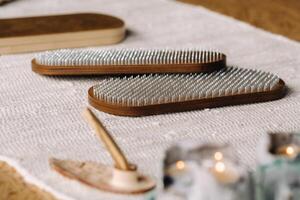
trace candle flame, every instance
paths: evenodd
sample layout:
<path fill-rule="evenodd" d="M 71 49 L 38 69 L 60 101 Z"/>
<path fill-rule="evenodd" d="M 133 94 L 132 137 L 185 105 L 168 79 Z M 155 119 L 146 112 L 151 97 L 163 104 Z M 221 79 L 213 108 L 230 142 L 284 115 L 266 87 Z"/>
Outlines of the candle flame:
<path fill-rule="evenodd" d="M 288 146 L 286 149 L 286 154 L 289 155 L 293 155 L 295 152 L 294 148 L 292 146 Z"/>
<path fill-rule="evenodd" d="M 217 162 L 215 165 L 215 169 L 216 171 L 221 173 L 225 171 L 226 167 L 224 163 L 222 162 Z"/>
<path fill-rule="evenodd" d="M 219 161 L 223 159 L 223 154 L 220 152 L 215 152 L 214 156 L 215 160 Z"/>
<path fill-rule="evenodd" d="M 183 170 L 185 167 L 185 162 L 180 160 L 181 161 L 177 161 L 176 164 L 176 168 L 179 170 Z"/>

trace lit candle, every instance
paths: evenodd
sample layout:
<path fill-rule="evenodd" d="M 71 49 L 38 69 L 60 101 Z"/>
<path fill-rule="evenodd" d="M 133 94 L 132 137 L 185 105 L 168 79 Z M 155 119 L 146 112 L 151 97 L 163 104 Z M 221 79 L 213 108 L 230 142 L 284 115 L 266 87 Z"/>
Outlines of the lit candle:
<path fill-rule="evenodd" d="M 176 168 L 179 170 L 183 170 L 185 167 L 185 162 L 181 160 L 180 160 L 176 162 Z"/>
<path fill-rule="evenodd" d="M 238 181 L 240 177 L 240 174 L 238 168 L 231 162 L 223 158 L 223 154 L 220 152 L 216 152 L 214 155 L 215 163 L 213 167 L 212 166 L 211 171 L 215 178 L 222 183 L 226 184 L 227 183 L 234 183 Z"/>
<path fill-rule="evenodd" d="M 223 159 L 223 155 L 222 152 L 215 152 L 214 156 L 215 160 L 219 161 Z"/>
<path fill-rule="evenodd" d="M 287 145 L 279 147 L 276 152 L 279 155 L 281 155 L 292 159 L 296 157 L 299 153 L 299 147 L 295 145 L 291 144 L 289 145 Z"/>

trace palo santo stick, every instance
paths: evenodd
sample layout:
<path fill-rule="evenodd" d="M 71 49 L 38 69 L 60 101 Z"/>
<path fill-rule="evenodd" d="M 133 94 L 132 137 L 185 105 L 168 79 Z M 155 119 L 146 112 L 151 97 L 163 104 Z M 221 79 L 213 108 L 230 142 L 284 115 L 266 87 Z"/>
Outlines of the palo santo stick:
<path fill-rule="evenodd" d="M 125 156 L 110 134 L 108 132 L 99 120 L 89 108 L 86 108 L 83 113 L 83 115 L 87 121 L 94 129 L 97 135 L 98 135 L 105 145 L 105 146 L 111 155 L 114 161 L 117 168 L 123 170 L 127 170 L 127 171 L 132 169 L 129 164 Z"/>

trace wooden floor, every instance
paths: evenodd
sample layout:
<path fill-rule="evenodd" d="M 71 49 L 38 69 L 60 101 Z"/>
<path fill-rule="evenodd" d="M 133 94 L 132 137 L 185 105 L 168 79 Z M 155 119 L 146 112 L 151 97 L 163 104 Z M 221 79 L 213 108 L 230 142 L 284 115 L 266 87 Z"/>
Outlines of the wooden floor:
<path fill-rule="evenodd" d="M 23 178 L 14 168 L 10 166 L 6 163 L 2 161 L 0 161 L 0 199 L 3 200 L 55 200 L 55 198 L 50 194 L 40 189 L 33 185 L 24 182 Z"/>
<path fill-rule="evenodd" d="M 235 18 L 249 23 L 253 25 L 271 32 L 280 34 L 295 40 L 300 41 L 300 0 L 179 0 L 179 1 L 192 4 L 199 5 L 220 13 L 231 16 Z"/>

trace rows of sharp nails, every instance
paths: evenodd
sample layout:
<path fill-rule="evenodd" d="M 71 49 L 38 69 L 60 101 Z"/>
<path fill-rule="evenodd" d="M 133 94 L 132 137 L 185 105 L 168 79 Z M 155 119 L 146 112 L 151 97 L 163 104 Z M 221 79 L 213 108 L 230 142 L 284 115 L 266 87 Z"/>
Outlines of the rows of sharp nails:
<path fill-rule="evenodd" d="M 96 98 L 111 104 L 120 104 L 130 106 L 140 106 L 175 102 L 192 100 L 234 95 L 239 94 L 259 92 L 272 90 L 279 82 L 278 76 L 269 73 L 256 70 L 246 69 L 234 67 L 228 67 L 222 70 L 209 73 L 176 74 L 170 74 L 164 75 L 154 74 L 138 76 L 118 77 L 105 79 L 93 87 L 93 93 Z"/>
<path fill-rule="evenodd" d="M 161 50 L 155 49 L 151 50 L 133 49 L 111 50 L 76 50 L 62 49 L 64 50 L 51 51 L 40 54 L 36 57 L 36 61 L 38 64 L 52 66 L 80 66 L 123 65 L 141 65 L 174 64 L 188 64 L 207 63 L 214 62 L 222 60 L 224 55 L 218 52 L 211 51 L 191 50 L 173 50 L 169 49 Z"/>

